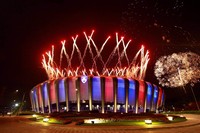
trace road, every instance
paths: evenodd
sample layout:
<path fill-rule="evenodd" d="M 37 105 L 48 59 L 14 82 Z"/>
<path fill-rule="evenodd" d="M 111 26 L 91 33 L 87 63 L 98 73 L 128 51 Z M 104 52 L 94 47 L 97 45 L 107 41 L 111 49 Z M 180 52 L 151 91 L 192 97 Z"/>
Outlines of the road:
<path fill-rule="evenodd" d="M 33 122 L 24 117 L 18 117 L 10 116 L 0 117 L 0 133 L 139 133 L 137 132 L 144 133 L 193 133 L 198 132 L 200 129 L 200 115 L 196 115 L 189 114 L 185 115 L 188 120 L 185 122 L 176 123 L 172 124 L 165 124 L 161 126 L 151 126 L 147 127 L 135 126 L 78 126 L 73 124 L 61 125 L 51 124 L 40 122 Z"/>

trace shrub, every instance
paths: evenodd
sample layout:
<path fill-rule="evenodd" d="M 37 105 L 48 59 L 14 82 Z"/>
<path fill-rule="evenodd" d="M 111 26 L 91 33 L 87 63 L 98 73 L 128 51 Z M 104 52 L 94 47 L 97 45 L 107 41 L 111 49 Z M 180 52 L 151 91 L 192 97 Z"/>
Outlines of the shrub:
<path fill-rule="evenodd" d="M 65 120 L 61 123 L 65 124 L 69 124 L 73 122 L 70 120 Z"/>
<path fill-rule="evenodd" d="M 84 120 L 81 120 L 77 121 L 75 125 L 80 125 L 84 124 Z"/>

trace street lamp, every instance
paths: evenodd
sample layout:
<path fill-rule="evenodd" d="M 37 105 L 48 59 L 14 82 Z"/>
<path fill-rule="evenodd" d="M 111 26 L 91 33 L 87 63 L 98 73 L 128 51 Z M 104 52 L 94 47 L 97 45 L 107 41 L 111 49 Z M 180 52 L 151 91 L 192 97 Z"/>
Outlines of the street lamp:
<path fill-rule="evenodd" d="M 15 107 L 18 107 L 19 105 L 19 103 L 15 103 Z"/>
<path fill-rule="evenodd" d="M 149 124 L 147 125 L 152 124 L 152 120 L 148 119 L 146 121 L 145 119 L 145 124 Z"/>

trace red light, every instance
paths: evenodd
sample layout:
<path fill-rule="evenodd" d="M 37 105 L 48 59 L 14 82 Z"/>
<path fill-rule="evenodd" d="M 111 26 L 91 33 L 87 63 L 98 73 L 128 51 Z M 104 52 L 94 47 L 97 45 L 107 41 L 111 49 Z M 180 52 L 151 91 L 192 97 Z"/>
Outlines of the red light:
<path fill-rule="evenodd" d="M 61 42 L 62 44 L 66 42 L 66 40 L 62 40 Z"/>

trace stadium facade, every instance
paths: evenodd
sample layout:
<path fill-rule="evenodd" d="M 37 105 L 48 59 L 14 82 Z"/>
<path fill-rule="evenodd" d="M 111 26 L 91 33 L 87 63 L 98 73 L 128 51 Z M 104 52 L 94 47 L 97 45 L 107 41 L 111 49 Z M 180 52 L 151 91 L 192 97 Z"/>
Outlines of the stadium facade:
<path fill-rule="evenodd" d="M 100 113 L 113 112 L 121 112 L 126 113 L 130 112 L 137 113 L 145 113 L 151 111 L 156 111 L 160 107 L 164 106 L 164 99 L 165 95 L 163 89 L 151 83 L 141 80 L 132 79 L 122 77 L 98 76 L 80 76 L 76 77 L 69 77 L 46 81 L 37 85 L 30 91 L 30 95 L 32 110 L 39 113 L 44 113 L 76 111 L 78 112 L 83 111 L 99 111 Z"/>

